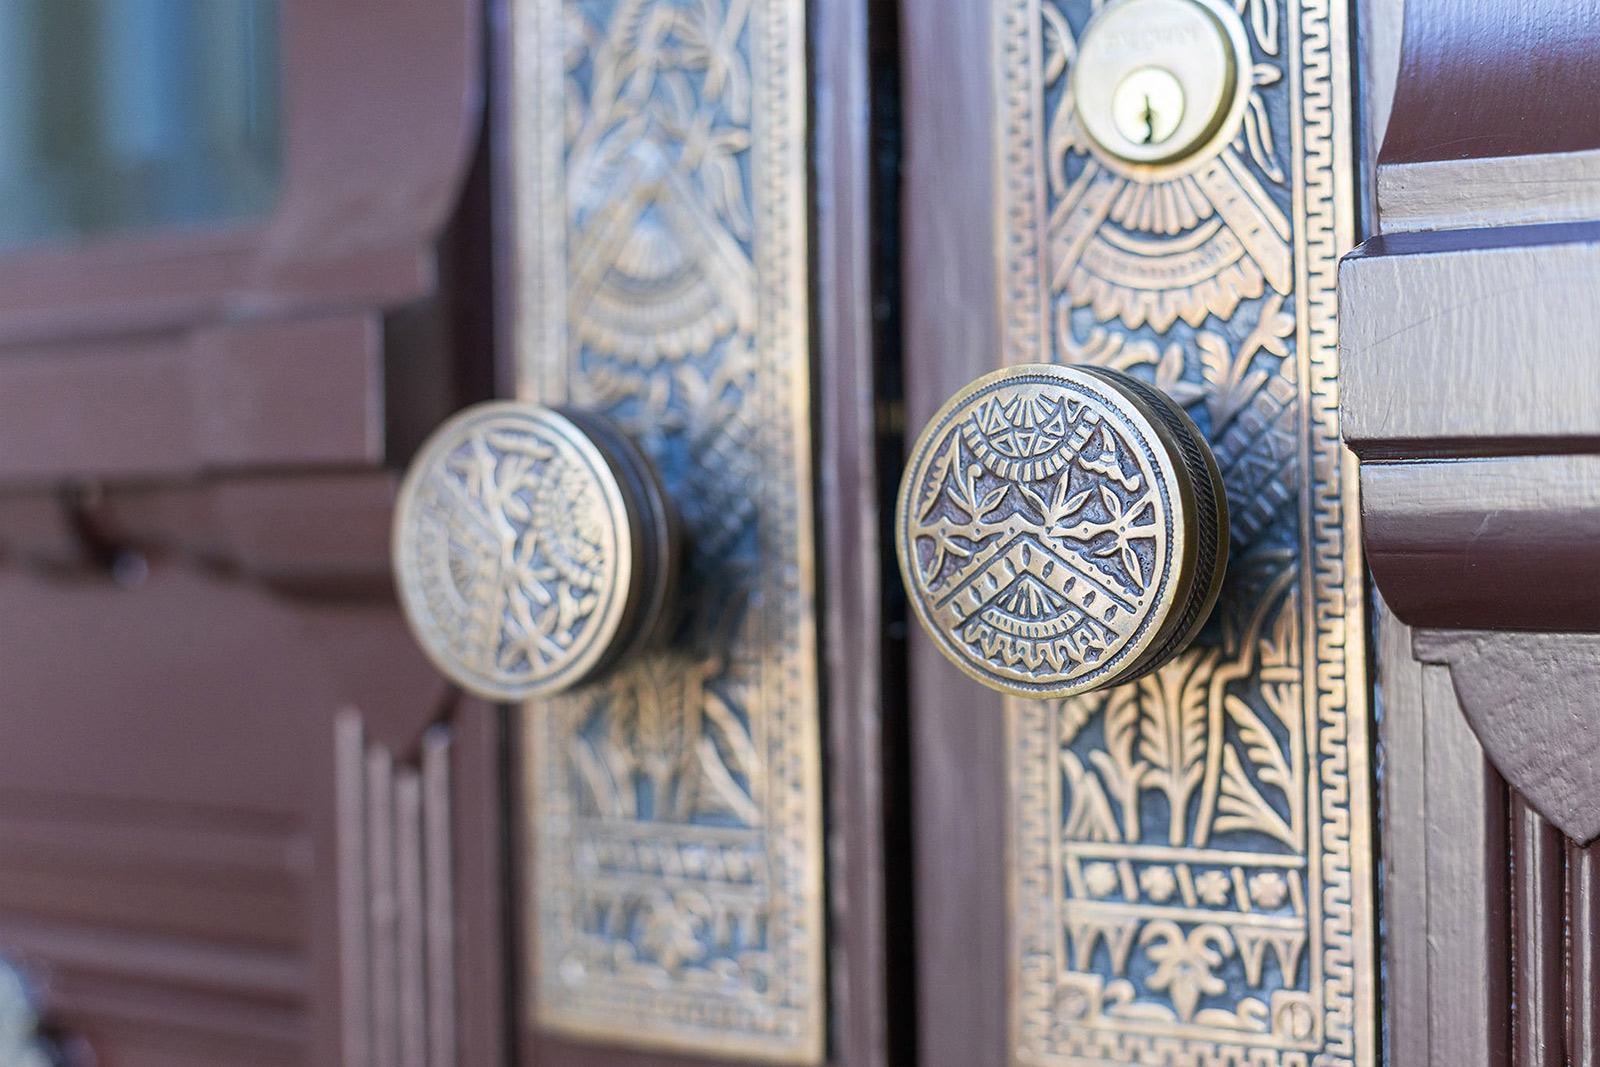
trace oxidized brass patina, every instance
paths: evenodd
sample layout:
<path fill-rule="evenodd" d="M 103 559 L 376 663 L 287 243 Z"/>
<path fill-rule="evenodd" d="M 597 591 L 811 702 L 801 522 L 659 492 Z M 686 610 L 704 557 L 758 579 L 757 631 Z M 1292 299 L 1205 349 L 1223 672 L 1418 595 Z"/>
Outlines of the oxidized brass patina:
<path fill-rule="evenodd" d="M 494 700 L 516 700 L 567 690 L 599 675 L 639 642 L 659 617 L 672 579 L 675 556 L 672 519 L 654 473 L 639 452 L 598 419 L 514 401 L 470 407 L 440 427 L 420 451 L 401 488 L 394 515 L 393 554 L 401 605 L 419 643 L 442 672 L 470 691 Z"/>
<path fill-rule="evenodd" d="M 958 393 L 923 430 L 902 480 L 896 522 L 897 551 L 912 607 L 943 653 L 970 676 L 1002 692 L 1038 698 L 1084 693 L 1138 677 L 1171 658 L 1193 637 L 1217 598 L 1226 559 L 1227 513 L 1216 466 L 1192 421 L 1167 399 L 1128 376 L 1106 369 L 1029 365 L 993 372 Z"/>
<path fill-rule="evenodd" d="M 664 650 L 632 658 L 597 686 L 527 706 L 521 719 L 531 877 L 525 888 L 530 1021 L 587 1040 L 765 1061 L 820 1062 L 826 1045 L 822 792 L 812 529 L 805 5 L 797 0 L 528 0 L 513 5 L 515 206 L 518 234 L 516 341 L 522 397 L 607 414 L 653 461 L 685 525 L 684 591 Z"/>
<path fill-rule="evenodd" d="M 1216 611 L 1191 648 L 1133 685 L 1055 701 L 1010 699 L 1012 1043 L 1017 1062 L 1058 1067 L 1233 1064 L 1252 1067 L 1369 1066 L 1376 1062 L 1374 945 L 1366 647 L 1354 477 L 1338 436 L 1335 264 L 1355 238 L 1348 10 L 1343 0 L 997 0 L 999 247 L 1006 363 L 1090 364 L 1123 370 L 1157 386 L 1190 413 L 1210 442 L 1229 494 L 1232 560 Z M 1108 26 L 1129 43 L 1142 39 L 1133 16 L 1154 11 L 1144 46 L 1124 49 L 1117 70 L 1169 69 L 1184 86 L 1184 107 L 1207 111 L 1228 92 L 1198 91 L 1161 27 L 1215 24 L 1238 56 L 1237 88 L 1210 136 L 1167 133 L 1159 161 L 1143 162 L 1103 130 L 1084 63 L 1109 63 Z M 1110 97 L 1120 81 L 1113 73 L 1093 91 Z"/>

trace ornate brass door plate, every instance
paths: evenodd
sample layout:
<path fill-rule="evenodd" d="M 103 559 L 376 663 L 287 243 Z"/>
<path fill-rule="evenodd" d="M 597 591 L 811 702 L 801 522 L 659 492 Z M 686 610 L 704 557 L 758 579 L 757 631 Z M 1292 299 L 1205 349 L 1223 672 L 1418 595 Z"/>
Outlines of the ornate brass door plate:
<path fill-rule="evenodd" d="M 681 517 L 687 548 L 669 651 L 642 655 L 596 686 L 527 706 L 521 718 L 531 876 L 525 894 L 533 1024 L 584 1039 L 772 1062 L 817 1063 L 825 1049 L 825 953 L 819 702 L 815 640 L 810 454 L 805 9 L 798 0 L 527 0 L 513 5 L 518 388 L 522 399 L 604 413 L 649 455 Z"/>
<path fill-rule="evenodd" d="M 1053 1067 L 1114 1064 L 1369 1065 L 1376 1063 L 1372 844 L 1362 577 L 1353 472 L 1338 437 L 1335 266 L 1354 238 L 1348 13 L 1344 0 L 993 0 L 999 69 L 997 166 L 1005 362 L 1094 364 L 1139 375 L 1184 405 L 1205 433 L 1220 466 L 1232 516 L 1232 560 L 1216 614 L 1193 648 L 1131 686 L 1058 700 L 1010 701 L 1012 1043 L 1016 1061 Z M 1240 51 L 1236 88 L 1186 89 L 1180 55 L 1108 47 L 1108 34 L 1127 39 L 1138 13 L 1154 13 L 1162 40 L 1189 25 Z M 1116 141 L 1140 126 L 1117 117 L 1116 90 L 1132 77 L 1152 138 L 1182 149 L 1146 155 Z M 1166 113 L 1177 98 L 1218 124 L 1208 133 Z M 1118 68 L 1091 87 L 1076 65 Z M 1145 73 L 1151 67 L 1170 72 L 1180 91 Z"/>

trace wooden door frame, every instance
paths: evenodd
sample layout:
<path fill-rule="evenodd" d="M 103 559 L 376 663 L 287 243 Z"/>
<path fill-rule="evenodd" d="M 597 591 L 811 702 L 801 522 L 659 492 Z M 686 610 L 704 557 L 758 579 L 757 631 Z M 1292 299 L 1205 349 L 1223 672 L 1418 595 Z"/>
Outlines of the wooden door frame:
<path fill-rule="evenodd" d="M 1593 1003 L 1600 948 L 1594 837 L 1600 830 L 1589 741 L 1600 652 L 1593 589 L 1600 580 L 1592 473 L 1600 430 L 1592 415 L 1599 383 L 1592 372 L 1593 325 L 1587 312 L 1595 279 L 1600 130 L 1569 110 L 1596 97 L 1596 5 L 1406 0 L 1404 46 L 1374 186 L 1377 232 L 1341 269 L 1346 438 L 1360 460 L 1366 542 L 1376 587 L 1389 604 L 1381 622 L 1389 1050 L 1393 1063 L 1542 1065 L 1596 1062 L 1600 1039 Z"/>

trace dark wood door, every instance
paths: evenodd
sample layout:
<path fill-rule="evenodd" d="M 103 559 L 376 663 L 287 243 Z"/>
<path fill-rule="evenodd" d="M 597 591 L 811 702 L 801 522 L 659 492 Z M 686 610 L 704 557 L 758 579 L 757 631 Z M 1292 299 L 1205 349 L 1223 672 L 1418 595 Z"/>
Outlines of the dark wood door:
<path fill-rule="evenodd" d="M 25 83 L 5 105 L 27 199 L 0 230 L 0 685 L 8 743 L 0 757 L 0 934 L 5 1022 L 81 1064 L 445 1064 L 755 1061 L 883 1063 L 903 1055 L 909 1015 L 885 977 L 903 924 L 885 855 L 903 846 L 888 823 L 882 585 L 873 513 L 879 466 L 873 220 L 883 212 L 870 109 L 893 19 L 856 3 L 520 3 L 204 2 L 27 6 L 6 22 Z M 689 599 L 672 649 L 584 695 L 507 707 L 466 697 L 429 663 L 404 619 L 389 565 L 399 479 L 425 435 L 459 407 L 495 396 L 570 400 L 617 419 L 660 467 L 688 532 Z M 615 779 L 564 784 L 585 759 Z"/>
<path fill-rule="evenodd" d="M 912 644 L 911 704 L 918 854 L 919 1002 L 923 1046 L 937 1063 L 1379 1063 L 1380 1032 L 1368 632 L 1355 485 L 1339 440 L 1337 261 L 1360 236 L 1362 133 L 1356 75 L 1355 4 L 1214 4 L 1205 23 L 1191 4 L 1009 1 L 990 5 L 935 4 L 907 14 L 907 423 L 924 424 L 966 382 L 1007 363 L 1094 365 L 1130 373 L 1177 401 L 1207 438 L 1227 493 L 1230 564 L 1214 613 L 1188 649 L 1129 685 L 1047 701 L 989 694 L 957 679 L 948 655 L 1035 677 L 1022 644 L 988 639 L 972 624 Z M 1136 588 L 1152 578 L 1138 539 L 1155 544 L 1154 524 L 1128 542 L 1093 541 L 1088 491 L 1046 546 L 1063 561 Z M 1152 158 L 1142 142 L 1159 138 L 1159 88 L 1118 128 L 1118 98 L 1153 67 L 1176 70 L 1189 108 L 1215 108 L 1220 131 Z M 1238 65 L 1237 96 L 1223 97 L 1185 60 L 1217 45 Z M 1067 497 L 1094 487 L 1094 449 L 1068 467 Z M 1154 506 L 1127 484 L 1109 487 L 1131 512 Z M 931 544 L 938 531 L 922 524 L 910 536 Z"/>
<path fill-rule="evenodd" d="M 1594 1059 L 1594 723 L 1593 232 L 1594 6 L 1371 0 L 604 0 L 29 3 L 0 16 L 0 50 L 24 87 L 0 104 L 0 168 L 20 206 L 0 216 L 0 1034 L 72 1065 L 313 1064 L 493 1067 L 498 1064 L 1191 1065 L 1564 1064 Z M 1075 684 L 1126 651 L 1173 587 L 1197 580 L 1207 471 L 1226 505 L 1226 579 L 1171 632 L 1109 689 Z M 518 692 L 614 591 L 655 622 L 577 687 Z M 618 511 L 595 510 L 548 440 L 462 431 L 459 410 L 498 397 L 506 419 L 556 418 L 617 483 Z M 1143 439 L 1036 367 L 1021 385 L 985 375 L 1044 363 L 1107 384 L 1161 424 Z M 632 599 L 604 547 L 655 559 L 678 588 Z M 1191 441 L 1188 461 L 1150 459 L 1166 441 Z"/>

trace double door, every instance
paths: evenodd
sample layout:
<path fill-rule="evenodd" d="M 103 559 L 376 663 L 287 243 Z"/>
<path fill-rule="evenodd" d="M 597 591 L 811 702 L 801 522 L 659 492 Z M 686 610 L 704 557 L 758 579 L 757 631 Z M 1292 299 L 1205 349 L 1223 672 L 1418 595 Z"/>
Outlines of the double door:
<path fill-rule="evenodd" d="M 1590 426 L 1599 383 L 1582 357 L 1592 221 L 1589 126 L 1562 102 L 1587 92 L 1596 21 L 1559 5 L 1321 0 L 516 0 L 503 4 L 280 0 L 208 46 L 254 64 L 224 158 L 174 156 L 181 174 L 215 173 L 222 194 L 84 223 L 41 223 L 0 257 L 0 707 L 0 946 L 20 1034 L 65 1063 L 410 1065 L 763 1063 L 889 1065 L 1581 1063 L 1592 1055 L 1594 806 L 1583 680 L 1596 671 Z M 1548 56 L 1533 78 L 1500 52 L 1514 39 Z"/>

